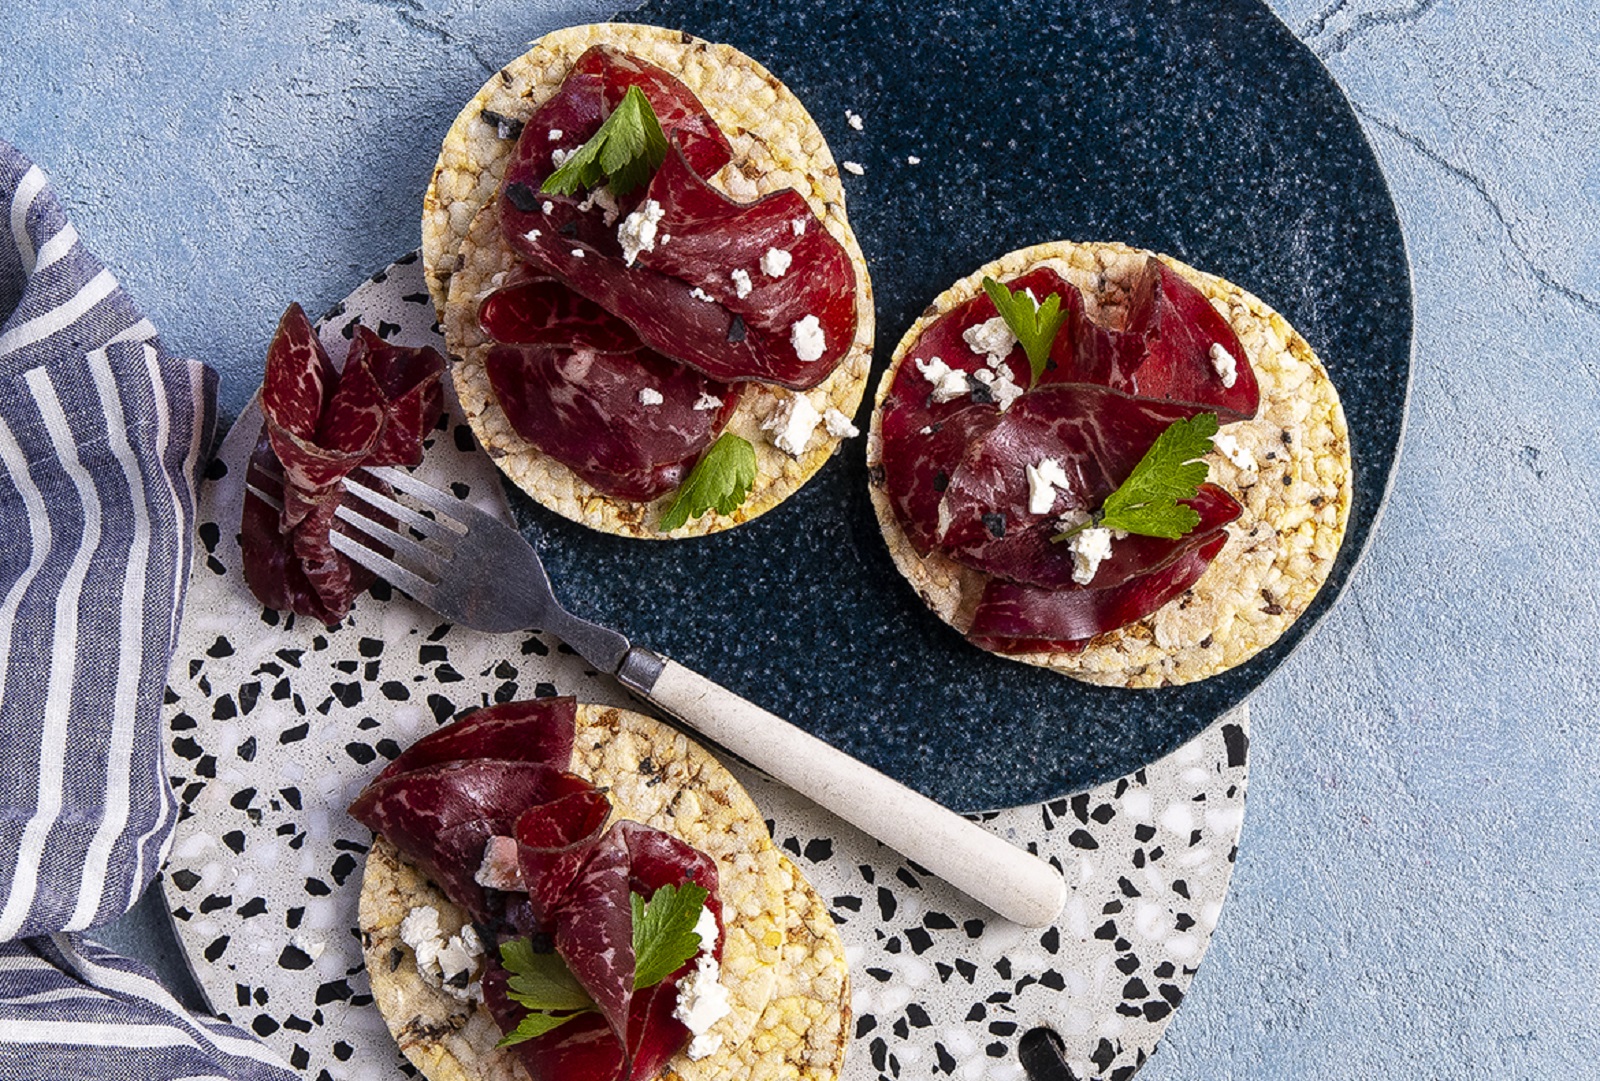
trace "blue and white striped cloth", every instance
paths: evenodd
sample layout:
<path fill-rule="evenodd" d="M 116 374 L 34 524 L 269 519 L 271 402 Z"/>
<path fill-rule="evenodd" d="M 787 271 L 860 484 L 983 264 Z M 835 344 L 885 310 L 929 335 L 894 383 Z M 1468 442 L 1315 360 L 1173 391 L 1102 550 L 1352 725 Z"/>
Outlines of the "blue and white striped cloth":
<path fill-rule="evenodd" d="M 137 963 L 113 957 L 72 933 L 123 915 L 149 883 L 166 855 L 176 814 L 162 759 L 162 697 L 190 566 L 195 487 L 214 424 L 215 375 L 201 364 L 171 358 L 110 271 L 83 247 L 41 170 L 8 144 L 0 146 L 0 449 L 0 1078 L 283 1079 L 293 1076 L 274 1052 L 234 1027 L 192 1017 Z"/>

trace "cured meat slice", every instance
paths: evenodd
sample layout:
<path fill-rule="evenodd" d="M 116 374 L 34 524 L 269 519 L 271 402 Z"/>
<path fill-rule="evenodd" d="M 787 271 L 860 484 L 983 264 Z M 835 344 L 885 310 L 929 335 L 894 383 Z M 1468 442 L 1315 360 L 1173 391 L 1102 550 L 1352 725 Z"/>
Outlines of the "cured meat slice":
<path fill-rule="evenodd" d="M 563 770 L 571 760 L 577 701 L 569 696 L 501 703 L 478 710 L 420 739 L 386 766 L 369 784 L 375 784 L 415 769 L 457 761 L 486 758 L 541 763 Z"/>
<path fill-rule="evenodd" d="M 502 188 L 500 211 L 504 239 L 531 267 L 555 277 L 625 321 L 650 348 L 723 383 L 758 380 L 797 389 L 814 387 L 829 375 L 852 345 L 855 331 L 855 273 L 847 253 L 816 218 L 802 196 L 789 189 L 745 205 L 728 198 L 705 180 L 727 160 L 725 139 L 697 103 L 692 113 L 682 99 L 693 95 L 669 74 L 634 58 L 602 58 L 578 65 L 561 88 L 527 122 Z M 540 193 L 538 189 L 555 170 L 548 133 L 561 130 L 563 144 L 577 130 L 586 141 L 625 92 L 633 78 L 651 99 L 669 144 L 668 154 L 645 190 L 607 201 Z M 640 209 L 653 217 L 654 241 L 626 254 L 618 237 L 618 217 Z"/>
<path fill-rule="evenodd" d="M 738 402 L 739 389 L 713 381 L 645 347 L 627 324 L 553 278 L 527 274 L 488 297 L 478 313 L 482 327 L 498 343 L 488 351 L 484 366 L 492 389 L 513 428 L 527 441 L 564 464 L 605 494 L 636 501 L 650 500 L 678 486 L 697 459 L 721 431 Z"/>
<path fill-rule="evenodd" d="M 529 896 L 531 927 L 549 927 L 557 909 L 566 898 L 575 878 L 590 856 L 601 837 L 611 810 L 610 802 L 602 793 L 592 790 L 575 792 L 523 812 L 517 820 L 515 828 L 521 877 Z"/>
<path fill-rule="evenodd" d="M 987 586 L 975 612 L 968 639 L 989 651 L 1014 654 L 1081 650 L 1096 635 L 1146 617 L 1194 585 L 1226 543 L 1227 534 L 1220 532 L 1161 568 L 1106 589 L 1050 590 L 994 578 Z"/>
<path fill-rule="evenodd" d="M 369 785 L 348 809 L 352 817 L 389 840 L 428 875 L 453 900 L 467 908 L 479 920 L 492 919 L 496 916 L 476 878 L 489 837 L 510 835 L 523 809 L 575 792 L 589 791 L 592 786 L 581 778 L 544 763 L 484 759 L 425 766 Z"/>
<path fill-rule="evenodd" d="M 414 465 L 421 460 L 423 438 L 434 426 L 442 408 L 443 358 L 434 349 L 393 346 L 363 326 L 356 326 L 344 371 L 337 372 L 300 305 L 291 303 L 269 348 L 261 399 L 264 418 L 263 438 L 252 456 L 248 479 L 256 488 L 281 491 L 282 511 L 275 512 L 253 493 L 245 497 L 242 551 L 247 584 L 262 603 L 336 625 L 347 612 L 355 596 L 375 579 L 332 548 L 330 533 L 343 494 L 342 479 L 363 466 Z M 282 473 L 281 489 L 273 474 Z"/>
<path fill-rule="evenodd" d="M 945 527 L 937 539 L 940 549 L 958 562 L 992 574 L 1045 586 L 1071 582 L 1072 558 L 1065 545 L 1052 544 L 1050 538 L 1061 531 L 1058 521 L 1065 512 L 1092 512 L 1123 482 L 1163 430 L 1188 414 L 1184 408 L 1135 399 L 1106 388 L 1079 384 L 1048 384 L 1024 395 L 988 433 L 970 443 L 943 496 L 940 518 Z M 1070 483 L 1056 490 L 1049 511 L 1032 513 L 1027 469 L 1047 459 L 1057 461 Z"/>

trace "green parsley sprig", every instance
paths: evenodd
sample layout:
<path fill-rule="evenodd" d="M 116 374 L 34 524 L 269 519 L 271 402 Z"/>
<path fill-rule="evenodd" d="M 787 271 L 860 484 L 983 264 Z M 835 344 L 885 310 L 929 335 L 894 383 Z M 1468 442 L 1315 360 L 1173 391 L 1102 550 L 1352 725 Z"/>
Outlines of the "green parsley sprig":
<path fill-rule="evenodd" d="M 592 189 L 605 182 L 616 196 L 624 195 L 645 183 L 664 160 L 667 150 L 667 141 L 649 101 L 638 86 L 631 86 L 621 101 L 592 137 L 574 152 L 541 185 L 541 192 L 572 196 L 579 188 Z"/>
<path fill-rule="evenodd" d="M 1066 313 L 1061 312 L 1061 295 L 1053 292 L 1040 304 L 1027 292 L 1014 292 L 991 277 L 985 276 L 982 285 L 1000 315 L 1026 352 L 1032 373 L 1030 388 L 1036 386 L 1044 371 L 1052 345 L 1066 318 Z"/>
<path fill-rule="evenodd" d="M 721 514 L 730 514 L 744 502 L 756 478 L 757 460 L 753 447 L 748 440 L 726 431 L 696 464 L 679 489 L 672 503 L 662 517 L 658 526 L 659 532 L 670 532 L 714 509 Z"/>
<path fill-rule="evenodd" d="M 691 881 L 679 887 L 668 885 L 658 888 L 648 901 L 636 892 L 630 894 L 635 962 L 634 990 L 639 990 L 658 984 L 692 957 L 703 947 L 700 937 L 694 930 L 709 894 L 707 890 Z M 558 954 L 535 952 L 529 939 L 512 939 L 500 945 L 501 961 L 508 973 L 507 996 L 529 1011 L 514 1030 L 501 1039 L 498 1046 L 510 1046 L 542 1035 L 579 1016 L 598 1008 Z"/>
<path fill-rule="evenodd" d="M 1068 540 L 1082 530 L 1094 526 L 1165 539 L 1178 539 L 1195 528 L 1201 519 L 1197 511 L 1179 501 L 1193 498 L 1208 476 L 1208 466 L 1202 459 L 1211 451 L 1219 420 L 1213 413 L 1202 413 L 1186 420 L 1175 421 L 1162 432 L 1120 487 L 1113 492 L 1090 520 L 1051 538 L 1057 542 Z"/>

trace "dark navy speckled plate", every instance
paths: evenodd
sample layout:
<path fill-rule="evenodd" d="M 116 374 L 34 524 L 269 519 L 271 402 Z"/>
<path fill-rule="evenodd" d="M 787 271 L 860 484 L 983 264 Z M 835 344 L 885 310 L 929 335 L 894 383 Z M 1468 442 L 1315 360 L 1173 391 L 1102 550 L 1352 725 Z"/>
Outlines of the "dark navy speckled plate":
<path fill-rule="evenodd" d="M 592 533 L 515 497 L 516 512 L 569 606 L 687 664 L 947 804 L 967 811 L 1043 801 L 1133 771 L 1179 746 L 1256 688 L 1330 607 L 1367 544 L 1399 447 L 1408 394 L 1412 332 L 1411 286 L 1402 233 L 1382 175 L 1349 105 L 1318 60 L 1254 0 L 1083 0 L 1075 3 L 783 2 L 733 5 L 655 0 L 624 18 L 675 27 L 740 47 L 785 80 L 818 120 L 837 158 L 863 164 L 865 176 L 845 176 L 850 216 L 872 271 L 878 302 L 877 373 L 916 314 L 948 284 L 1001 253 L 1050 239 L 1115 240 L 1164 252 L 1243 285 L 1287 317 L 1321 355 L 1343 396 L 1354 452 L 1355 494 L 1345 546 L 1313 608 L 1275 644 L 1238 669 L 1192 686 L 1136 692 L 1101 689 L 979 652 L 931 615 L 891 565 L 867 496 L 863 439 L 855 440 L 800 493 L 753 523 L 707 539 L 658 545 Z M 847 109 L 864 118 L 859 133 L 846 122 Z"/>

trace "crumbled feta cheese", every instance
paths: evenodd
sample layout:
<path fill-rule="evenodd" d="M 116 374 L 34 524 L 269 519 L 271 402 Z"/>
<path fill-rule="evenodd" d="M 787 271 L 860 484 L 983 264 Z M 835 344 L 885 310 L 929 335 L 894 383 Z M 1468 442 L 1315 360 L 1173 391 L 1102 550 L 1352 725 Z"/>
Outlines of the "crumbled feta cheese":
<path fill-rule="evenodd" d="M 700 937 L 701 948 L 695 959 L 695 969 L 680 981 L 674 1015 L 694 1035 L 686 1051 L 691 1060 L 699 1060 L 716 1052 L 723 1044 L 723 1034 L 710 1034 L 708 1030 L 733 1011 L 727 987 L 720 982 L 720 967 L 714 955 L 717 926 L 709 908 L 703 907 L 694 932 Z"/>
<path fill-rule="evenodd" d="M 826 348 L 825 336 L 818 319 L 814 314 L 808 314 L 791 326 L 791 343 L 801 361 L 810 362 L 822 358 Z"/>
<path fill-rule="evenodd" d="M 863 131 L 863 121 L 861 116 L 847 109 L 846 112 L 846 119 L 851 128 L 857 131 Z"/>
<path fill-rule="evenodd" d="M 548 133 L 548 137 L 549 141 L 554 142 L 559 141 L 564 135 L 564 131 L 561 129 L 551 129 Z"/>
<path fill-rule="evenodd" d="M 618 240 L 621 246 L 626 265 L 632 266 L 640 252 L 655 250 L 658 224 L 665 213 L 659 201 L 651 199 L 646 201 L 624 219 L 617 232 Z"/>
<path fill-rule="evenodd" d="M 1058 459 L 1046 457 L 1035 465 L 1028 465 L 1025 470 L 1030 492 L 1029 511 L 1034 514 L 1048 514 L 1053 506 L 1057 487 L 1064 490 L 1071 484 Z"/>
<path fill-rule="evenodd" d="M 646 406 L 655 406 L 664 403 L 664 396 L 657 389 L 647 387 L 639 390 L 638 395 L 638 399 L 640 403 Z"/>
<path fill-rule="evenodd" d="M 921 163 L 920 157 L 913 155 L 907 156 L 907 164 L 915 166 Z"/>
<path fill-rule="evenodd" d="M 542 234 L 540 230 L 536 229 L 529 229 L 524 235 L 525 239 L 531 243 L 537 241 Z"/>
<path fill-rule="evenodd" d="M 1009 367 L 1002 366 L 995 371 L 993 381 L 990 385 L 990 390 L 1001 412 L 1007 411 L 1015 401 L 1023 395 L 1025 389 L 1017 384 Z"/>
<path fill-rule="evenodd" d="M 776 248 L 769 248 L 760 259 L 760 267 L 764 274 L 770 277 L 777 278 L 782 277 L 788 270 L 792 262 L 792 256 L 790 252 Z"/>
<path fill-rule="evenodd" d="M 560 169 L 571 156 L 573 152 L 560 148 L 556 148 L 551 153 L 551 160 L 552 164 L 556 169 Z"/>
<path fill-rule="evenodd" d="M 547 215 L 552 213 L 554 209 L 553 201 L 546 200 L 542 202 L 541 207 L 543 213 Z"/>
<path fill-rule="evenodd" d="M 708 303 L 716 303 L 715 298 L 709 294 L 702 288 L 697 286 L 690 290 L 690 296 L 695 299 Z"/>
<path fill-rule="evenodd" d="M 746 297 L 751 293 L 753 286 L 749 273 L 742 268 L 733 270 L 730 276 L 734 283 L 736 296 L 740 298 Z"/>
<path fill-rule="evenodd" d="M 918 360 L 914 362 L 917 369 L 934 387 L 932 398 L 935 403 L 942 404 L 970 392 L 971 386 L 966 373 L 958 369 L 953 369 L 946 365 L 940 357 L 933 357 L 926 361 Z"/>
<path fill-rule="evenodd" d="M 1111 555 L 1112 530 L 1102 527 L 1092 527 L 1075 534 L 1068 543 L 1074 559 L 1073 581 L 1086 586 L 1091 583 L 1100 564 Z"/>
<path fill-rule="evenodd" d="M 721 408 L 722 404 L 722 400 L 706 392 L 702 392 L 700 396 L 693 405 L 693 409 L 697 411 L 713 411 Z"/>
<path fill-rule="evenodd" d="M 1229 433 L 1220 433 L 1213 437 L 1214 446 L 1239 469 L 1248 472 L 1256 472 L 1259 466 L 1251 452 L 1239 444 L 1235 436 Z"/>
<path fill-rule="evenodd" d="M 807 219 L 802 217 L 791 220 L 791 227 L 793 234 L 797 237 L 802 236 L 805 232 L 807 225 Z"/>
<path fill-rule="evenodd" d="M 604 184 L 589 191 L 585 199 L 577 205 L 577 211 L 586 212 L 596 207 L 600 208 L 602 212 L 604 223 L 609 226 L 615 222 L 620 212 L 620 208 L 615 197 Z"/>
<path fill-rule="evenodd" d="M 932 425 L 928 425 L 919 430 L 919 434 L 926 436 L 929 435 L 934 434 L 935 430 Z"/>
<path fill-rule="evenodd" d="M 487 844 L 482 862 L 474 877 L 475 881 L 482 886 L 503 891 L 526 891 L 520 872 L 518 841 L 508 836 L 494 836 Z"/>
<path fill-rule="evenodd" d="M 1224 388 L 1228 389 L 1233 387 L 1237 380 L 1237 364 L 1235 359 L 1221 343 L 1213 343 L 1210 348 L 1209 355 L 1213 367 L 1219 377 Z"/>
<path fill-rule="evenodd" d="M 400 932 L 401 940 L 413 951 L 419 975 L 429 984 L 441 988 L 460 1001 L 475 1001 L 481 993 L 481 982 L 470 979 L 483 953 L 482 943 L 471 924 L 463 925 L 457 935 L 446 937 L 439 926 L 439 913 L 434 907 L 425 905 L 413 908 L 402 921 Z"/>
<path fill-rule="evenodd" d="M 1018 340 L 1002 317 L 997 316 L 963 331 L 963 339 L 975 354 L 985 355 L 990 367 L 998 367 L 1016 346 Z"/>
<path fill-rule="evenodd" d="M 831 436 L 841 439 L 853 438 L 859 435 L 859 430 L 846 415 L 836 408 L 828 408 L 823 415 L 824 425 Z"/>
<path fill-rule="evenodd" d="M 573 248 L 570 253 L 572 257 L 581 259 L 585 257 L 585 251 L 580 248 Z"/>
<path fill-rule="evenodd" d="M 821 417 L 805 394 L 796 393 L 790 396 L 761 423 L 762 430 L 773 433 L 772 442 L 780 450 L 797 459 L 802 455 Z"/>
<path fill-rule="evenodd" d="M 858 163 L 851 161 L 845 161 L 841 163 L 843 170 L 857 176 L 863 176 L 865 172 L 864 167 Z"/>

